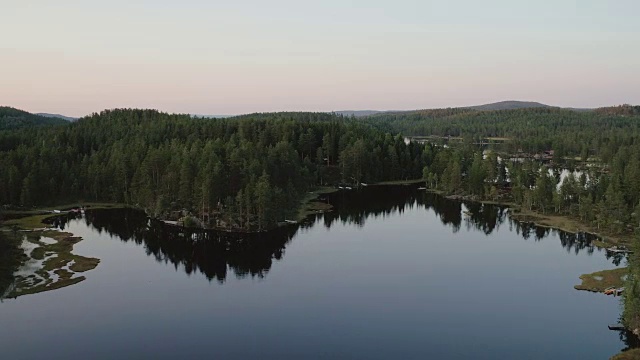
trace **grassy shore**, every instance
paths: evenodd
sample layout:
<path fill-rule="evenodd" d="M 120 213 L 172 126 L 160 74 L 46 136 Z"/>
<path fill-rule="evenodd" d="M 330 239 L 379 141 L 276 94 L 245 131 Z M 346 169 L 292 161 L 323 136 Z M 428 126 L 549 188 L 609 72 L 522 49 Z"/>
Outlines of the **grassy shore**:
<path fill-rule="evenodd" d="M 610 358 L 612 360 L 636 360 L 640 359 L 640 349 L 632 349 L 625 351 L 618 354 Z"/>
<path fill-rule="evenodd" d="M 584 274 L 580 276 L 582 283 L 574 286 L 575 289 L 603 293 L 607 288 L 612 287 L 621 288 L 624 283 L 624 279 L 627 274 L 627 268 L 617 268 L 615 269 L 598 271 L 590 274 Z"/>
<path fill-rule="evenodd" d="M 15 297 L 58 289 L 76 284 L 85 280 L 84 276 L 76 275 L 96 268 L 100 259 L 82 257 L 72 253 L 73 245 L 82 240 L 69 233 L 48 230 L 31 232 L 27 234 L 28 241 L 39 246 L 31 252 L 31 259 L 44 260 L 42 268 L 31 275 L 16 280 L 16 288 L 9 297 Z M 522 209 L 513 203 L 501 201 L 478 200 L 462 198 L 466 201 L 475 201 L 487 204 L 510 206 L 512 218 L 518 221 L 531 222 L 539 226 L 553 228 L 572 233 L 586 232 L 598 235 L 606 241 L 593 241 L 594 245 L 605 248 L 611 244 L 619 244 L 630 240 L 630 237 L 598 233 L 593 228 L 567 216 L 548 215 Z M 25 216 L 7 221 L 2 225 L 9 234 L 8 229 L 16 227 L 22 230 L 41 229 L 44 225 L 43 220 L 59 214 L 43 213 L 55 209 L 68 209 L 83 206 L 95 209 L 117 208 L 128 207 L 123 204 L 95 203 L 85 203 L 83 204 L 72 204 L 27 211 L 7 211 L 6 214 Z M 575 286 L 576 289 L 597 292 L 603 292 L 607 287 L 623 287 L 623 278 L 626 274 L 626 267 L 617 269 L 605 270 L 579 276 L 583 283 Z M 310 192 L 301 200 L 297 220 L 301 221 L 310 215 L 331 210 L 331 205 L 317 200 L 321 195 L 340 191 L 331 187 L 323 187 Z M 422 179 L 391 181 L 369 184 L 373 186 L 398 185 L 411 185 L 423 183 Z M 622 360 L 640 358 L 640 350 L 634 349 L 616 355 L 611 359 Z M 48 244 L 41 241 L 41 237 L 53 238 L 57 243 Z M 428 191 L 441 195 L 445 195 L 440 190 L 428 189 Z M 52 280 L 52 273 L 57 275 L 57 281 Z"/>
<path fill-rule="evenodd" d="M 612 245 L 630 244 L 633 240 L 633 235 L 629 234 L 611 234 L 584 223 L 577 219 L 561 215 L 549 215 L 527 210 L 515 204 L 507 202 L 494 202 L 478 201 L 484 203 L 491 203 L 510 207 L 510 215 L 514 220 L 524 222 L 529 222 L 542 227 L 551 228 L 571 233 L 576 233 L 580 232 L 589 233 L 598 236 L 601 240 L 593 241 L 592 245 L 602 248 L 606 248 Z M 624 286 L 624 279 L 628 272 L 628 268 L 617 268 L 615 269 L 598 271 L 590 274 L 584 274 L 580 276 L 582 283 L 574 286 L 575 289 L 596 292 L 603 292 L 610 287 L 614 287 L 618 288 Z M 640 349 L 633 349 L 613 356 L 612 359 L 619 360 L 636 359 L 640 359 Z M 467 202 L 476 200 L 464 198 Z"/>
<path fill-rule="evenodd" d="M 487 204 L 504 206 L 509 208 L 511 218 L 517 221 L 532 223 L 537 226 L 555 229 L 570 233 L 578 233 L 580 232 L 592 234 L 603 240 L 592 241 L 594 245 L 601 248 L 606 248 L 615 245 L 620 245 L 632 243 L 633 238 L 633 234 L 612 234 L 584 223 L 577 219 L 565 215 L 545 214 L 525 209 L 513 202 L 507 201 L 479 200 L 464 196 L 459 196 L 460 200 Z M 443 191 L 434 189 L 427 189 L 426 191 L 443 196 L 447 197 Z"/>
<path fill-rule="evenodd" d="M 320 187 L 315 190 L 310 192 L 301 200 L 297 216 L 297 221 L 302 221 L 310 215 L 323 212 L 330 211 L 333 207 L 329 204 L 318 201 L 316 201 L 321 195 L 333 193 L 340 190 L 332 187 Z"/>
<path fill-rule="evenodd" d="M 589 233 L 599 237 L 604 241 L 597 241 L 593 244 L 599 247 L 608 247 L 612 244 L 619 245 L 629 243 L 633 240 L 633 236 L 629 234 L 613 234 L 602 231 L 589 225 L 585 224 L 577 219 L 562 215 L 553 215 L 543 214 L 512 206 L 511 217 L 516 220 L 524 222 L 531 222 L 538 226 L 556 229 L 571 233 L 576 233 L 580 232 Z"/>
<path fill-rule="evenodd" d="M 19 230 L 31 230 L 40 228 L 45 227 L 44 219 L 45 219 L 57 216 L 58 214 L 47 213 L 47 214 L 30 215 L 26 215 L 20 218 L 8 220 L 3 223 L 2 227 L 9 228 L 15 228 Z"/>
<path fill-rule="evenodd" d="M 76 202 L 70 203 L 57 205 L 53 206 L 44 206 L 32 209 L 9 210 L 5 210 L 3 213 L 11 215 L 12 214 L 23 214 L 32 215 L 39 214 L 43 212 L 50 212 L 54 210 L 60 210 L 62 211 L 74 209 L 81 208 L 81 207 L 94 209 L 115 208 L 120 208 L 129 207 L 131 206 L 123 203 L 115 203 L 93 202 Z"/>
<path fill-rule="evenodd" d="M 50 213 L 54 209 L 70 209 L 82 206 L 93 209 L 116 208 L 124 206 L 120 204 L 90 203 L 82 204 L 72 204 L 55 207 L 23 211 L 17 210 L 4 212 L 16 218 L 5 221 L 0 227 L 4 237 L 11 242 L 16 250 L 16 258 L 21 266 L 28 263 L 32 267 L 36 266 L 31 273 L 17 276 L 13 280 L 14 287 L 7 297 L 11 298 L 58 289 L 79 283 L 85 280 L 84 276 L 77 275 L 96 268 L 101 260 L 72 254 L 73 246 L 82 240 L 69 233 L 52 230 L 46 230 L 44 221 L 48 218 L 59 216 L 61 214 Z M 23 249 L 21 244 L 25 241 L 30 244 L 31 249 L 28 255 Z M 44 242 L 45 237 L 48 241 Z"/>
<path fill-rule="evenodd" d="M 25 240 L 36 246 L 31 252 L 28 261 L 41 261 L 42 265 L 31 274 L 23 276 L 18 276 L 15 280 L 16 287 L 7 297 L 13 298 L 58 289 L 79 283 L 85 280 L 85 276 L 74 276 L 96 268 L 100 261 L 99 259 L 80 256 L 72 253 L 73 246 L 82 240 L 70 233 L 48 230 L 27 233 Z M 42 241 L 43 237 L 54 241 L 51 243 Z"/>
<path fill-rule="evenodd" d="M 45 227 L 44 219 L 61 215 L 51 212 L 55 210 L 65 210 L 83 207 L 93 209 L 99 209 L 120 208 L 129 207 L 125 204 L 113 203 L 100 203 L 91 202 L 87 203 L 73 203 L 57 206 L 26 210 L 7 210 L 2 213 L 16 218 L 6 220 L 4 223 L 0 224 L 0 228 L 16 228 L 19 230 L 30 230 L 39 229 Z"/>
<path fill-rule="evenodd" d="M 606 241 L 593 241 L 594 245 L 601 247 L 608 247 L 614 244 L 620 244 L 631 241 L 632 237 L 629 235 L 610 234 L 599 232 L 594 228 L 583 223 L 576 219 L 561 215 L 556 215 L 542 214 L 537 212 L 524 209 L 520 206 L 510 201 L 480 200 L 464 196 L 460 196 L 460 200 L 480 203 L 484 204 L 504 206 L 509 208 L 511 218 L 517 221 L 532 223 L 537 226 L 555 229 L 571 233 L 583 232 L 592 234 L 601 238 Z M 446 197 L 448 196 L 442 191 L 434 189 L 427 189 L 426 191 Z"/>
<path fill-rule="evenodd" d="M 371 186 L 375 186 L 394 185 L 411 185 L 423 183 L 426 181 L 423 179 L 411 179 L 409 180 L 404 180 L 386 181 L 369 184 Z"/>

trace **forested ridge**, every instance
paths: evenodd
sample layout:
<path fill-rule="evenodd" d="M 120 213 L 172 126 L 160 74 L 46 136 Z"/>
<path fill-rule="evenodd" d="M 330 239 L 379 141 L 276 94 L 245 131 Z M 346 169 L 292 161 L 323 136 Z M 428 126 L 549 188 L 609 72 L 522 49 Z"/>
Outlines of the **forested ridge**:
<path fill-rule="evenodd" d="M 433 162 L 423 169 L 423 176 L 427 185 L 449 194 L 459 194 L 478 198 L 514 202 L 529 210 L 573 217 L 600 230 L 615 234 L 631 233 L 640 226 L 640 106 L 623 105 L 583 112 L 554 108 L 537 108 L 496 111 L 480 111 L 464 108 L 426 110 L 392 115 L 384 114 L 370 117 L 367 121 L 411 135 L 420 130 L 420 135 L 457 136 L 464 140 L 448 147 L 436 146 Z M 582 166 L 583 171 L 577 175 L 571 174 L 561 183 L 558 168 L 573 163 L 574 155 L 597 160 L 590 166 Z M 491 137 L 509 137 L 510 140 L 484 155 L 476 140 Z M 532 152 L 546 151 L 549 155 L 546 159 L 510 161 L 506 160 L 528 150 Z M 504 157 L 506 161 L 499 161 L 498 154 Z"/>
<path fill-rule="evenodd" d="M 184 115 L 167 114 L 152 110 L 115 109 L 95 114 L 63 127 L 33 128 L 0 132 L 0 203 L 27 206 L 82 200 L 118 202 L 134 205 L 146 209 L 150 214 L 161 217 L 173 210 L 185 209 L 212 226 L 239 229 L 263 229 L 296 214 L 300 201 L 308 191 L 319 185 L 340 183 L 358 185 L 363 182 L 420 178 L 423 167 L 431 160 L 425 157 L 423 145 L 405 144 L 403 138 L 339 116 L 320 113 L 284 113 L 256 114 L 227 119 L 202 119 Z"/>
<path fill-rule="evenodd" d="M 476 141 L 488 138 L 506 138 L 504 149 L 513 153 L 519 150 L 527 152 L 537 152 L 554 148 L 558 156 L 573 156 L 592 155 L 597 152 L 605 162 L 611 159 L 620 144 L 629 144 L 635 142 L 640 129 L 640 106 L 623 105 L 614 107 L 602 108 L 589 111 L 577 111 L 552 107 L 486 111 L 464 108 L 435 109 L 393 113 L 384 113 L 371 116 L 364 120 L 391 131 L 399 132 L 407 136 L 422 136 L 461 137 Z"/>
<path fill-rule="evenodd" d="M 0 130 L 12 129 L 39 126 L 65 125 L 69 122 L 61 118 L 53 117 L 47 117 L 29 113 L 21 110 L 9 107 L 0 106 Z"/>

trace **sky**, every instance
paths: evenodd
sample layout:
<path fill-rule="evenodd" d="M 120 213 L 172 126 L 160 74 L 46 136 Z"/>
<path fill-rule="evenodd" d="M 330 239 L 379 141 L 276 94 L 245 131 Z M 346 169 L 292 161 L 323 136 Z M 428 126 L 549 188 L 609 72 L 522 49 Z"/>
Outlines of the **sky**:
<path fill-rule="evenodd" d="M 633 0 L 441 1 L 418 0 L 368 1 L 328 0 L 319 1 L 287 0 L 254 1 L 154 0 L 67 1 L 0 0 L 0 104 L 30 111 L 82 116 L 109 108 L 154 108 L 168 112 L 221 115 L 274 111 L 328 111 L 361 109 L 398 110 L 467 106 L 505 100 L 537 101 L 562 107 L 596 107 L 627 103 L 640 104 L 640 1 Z"/>

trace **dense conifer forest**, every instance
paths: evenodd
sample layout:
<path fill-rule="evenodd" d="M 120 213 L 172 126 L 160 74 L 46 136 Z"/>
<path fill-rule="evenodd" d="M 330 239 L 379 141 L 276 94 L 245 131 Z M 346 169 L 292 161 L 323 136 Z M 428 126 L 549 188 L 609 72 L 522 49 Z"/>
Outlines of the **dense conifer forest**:
<path fill-rule="evenodd" d="M 383 132 L 373 127 L 334 115 L 319 113 L 284 113 L 248 115 L 230 119 L 202 119 L 184 115 L 171 115 L 151 110 L 105 110 L 67 126 L 23 129 L 0 132 L 0 197 L 0 203 L 27 207 L 82 200 L 126 203 L 144 208 L 152 215 L 161 217 L 172 211 L 185 209 L 212 226 L 251 230 L 268 228 L 290 216 L 295 216 L 301 200 L 308 191 L 325 184 L 358 186 L 362 183 L 390 180 L 419 178 L 425 165 L 431 162 L 423 145 L 405 143 L 402 137 Z"/>
<path fill-rule="evenodd" d="M 68 124 L 68 121 L 60 118 L 52 117 L 47 117 L 29 113 L 24 111 L 9 107 L 0 106 L 0 130 L 14 129 L 28 127 L 39 126 L 62 125 Z"/>
<path fill-rule="evenodd" d="M 634 143 L 640 131 L 640 106 L 622 106 L 597 109 L 590 111 L 579 111 L 557 108 L 532 108 L 508 110 L 486 111 L 463 108 L 435 109 L 393 113 L 384 113 L 368 117 L 367 121 L 406 135 L 419 136 L 462 137 L 468 141 L 480 142 L 482 140 L 489 141 L 493 138 L 508 139 L 505 150 L 513 152 L 520 150 L 528 152 L 536 152 L 554 149 L 558 158 L 566 155 L 577 156 L 589 156 L 596 153 L 606 162 L 610 161 L 620 146 Z"/>
<path fill-rule="evenodd" d="M 459 138 L 431 149 L 434 160 L 422 170 L 427 185 L 449 194 L 472 196 L 479 199 L 504 200 L 518 204 L 529 210 L 572 216 L 599 229 L 618 234 L 631 232 L 640 225 L 640 117 L 640 107 L 627 105 L 584 112 L 553 108 L 539 108 L 493 111 L 479 111 L 465 108 L 429 110 L 372 116 L 364 121 L 380 127 L 387 128 L 409 135 L 430 135 L 429 143 L 442 143 L 443 139 Z M 560 168 L 581 169 L 570 174 L 560 183 Z M 503 138 L 502 142 L 490 144 L 487 138 Z"/>
<path fill-rule="evenodd" d="M 358 119 L 323 113 L 281 113 L 255 114 L 223 119 L 207 119 L 161 113 L 154 110 L 117 109 L 104 111 L 61 126 L 16 126 L 12 116 L 0 118 L 0 205 L 29 207 L 79 201 L 95 201 L 123 203 L 145 209 L 152 216 L 163 218 L 178 210 L 185 210 L 206 226 L 239 230 L 263 230 L 296 215 L 301 202 L 308 192 L 320 186 L 353 186 L 391 180 L 423 179 L 425 186 L 446 195 L 515 204 L 528 211 L 572 218 L 602 233 L 631 238 L 640 226 L 640 107 L 627 105 L 588 111 L 547 108 L 483 111 L 463 108 L 380 114 Z M 632 259 L 626 299 L 625 317 L 632 326 L 640 326 L 640 287 L 637 261 Z M 560 181 L 559 168 L 579 166 L 580 171 Z M 403 136 L 432 136 L 426 143 L 406 142 Z M 544 158 L 525 157 L 512 162 L 509 158 L 547 151 Z M 501 138 L 499 142 L 488 146 L 491 138 Z"/>
<path fill-rule="evenodd" d="M 30 127 L 0 131 L 0 203 L 19 206 L 49 205 L 78 200 L 126 203 L 144 208 L 151 214 L 160 217 L 174 210 L 186 209 L 210 225 L 242 229 L 264 229 L 294 214 L 304 194 L 318 186 L 343 184 L 351 186 L 389 180 L 425 179 L 427 186 L 447 193 L 494 200 L 508 200 L 540 212 L 569 215 L 610 232 L 622 233 L 638 226 L 637 212 L 640 198 L 640 107 L 621 106 L 584 112 L 552 108 L 539 108 L 493 111 L 480 111 L 466 108 L 430 110 L 374 115 L 363 120 L 322 113 L 283 113 L 255 114 L 226 119 L 204 119 L 145 110 L 120 109 L 104 111 L 63 126 Z M 555 168 L 534 159 L 519 162 L 499 161 L 499 155 L 555 151 L 550 159 L 556 166 L 574 165 L 578 159 L 593 161 L 575 176 L 571 174 L 560 186 L 558 173 L 542 170 Z M 442 147 L 437 141 L 407 144 L 399 134 L 457 137 L 462 140 Z M 478 144 L 491 136 L 507 139 L 487 156 Z M 10 123 L 5 117 L 0 126 Z"/>

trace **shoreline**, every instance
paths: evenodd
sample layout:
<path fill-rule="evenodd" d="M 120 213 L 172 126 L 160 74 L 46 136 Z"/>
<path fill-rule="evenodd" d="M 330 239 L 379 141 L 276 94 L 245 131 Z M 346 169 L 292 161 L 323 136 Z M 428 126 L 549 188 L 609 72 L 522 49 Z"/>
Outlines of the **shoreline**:
<path fill-rule="evenodd" d="M 565 215 L 550 215 L 524 210 L 518 204 L 508 201 L 483 200 L 469 196 L 459 195 L 447 196 L 441 191 L 432 189 L 423 190 L 438 195 L 450 200 L 502 206 L 508 208 L 509 216 L 516 221 L 526 223 L 531 223 L 537 226 L 573 233 L 589 233 L 604 241 L 593 241 L 593 245 L 604 249 L 612 244 L 627 244 L 632 238 L 623 235 L 605 234 L 597 232 L 591 227 Z M 71 253 L 74 244 L 82 240 L 70 234 L 42 227 L 47 219 L 64 216 L 68 213 L 42 213 L 45 209 L 23 211 L 11 211 L 11 215 L 24 215 L 24 217 L 7 220 L 0 227 L 0 231 L 9 232 L 14 231 L 11 226 L 21 226 L 20 233 L 31 234 L 31 236 L 42 236 L 50 230 L 70 239 L 79 239 L 71 245 L 68 256 L 79 256 Z M 590 274 L 583 274 L 579 276 L 583 283 L 573 287 L 577 290 L 588 291 L 601 293 L 608 287 L 621 285 L 626 268 L 615 269 L 598 271 Z M 301 200 L 296 220 L 294 224 L 298 224 L 312 215 L 332 211 L 332 205 L 317 200 L 323 195 L 344 191 L 357 191 L 328 187 L 320 187 L 310 192 Z M 86 269 L 75 272 L 71 275 L 58 276 L 63 282 L 58 286 L 45 286 L 35 291 L 22 293 L 17 296 L 32 294 L 57 289 L 75 284 L 85 280 L 84 276 L 71 278 L 74 274 L 94 269 L 101 260 L 88 258 L 95 261 L 95 265 L 89 264 Z M 108 203 L 92 203 L 88 210 L 131 208 L 138 208 L 126 204 Z M 391 186 L 418 185 L 424 180 L 408 180 L 370 184 L 366 186 Z M 257 233 L 257 231 L 243 231 L 219 229 L 214 228 L 207 230 L 223 231 L 235 233 Z M 265 231 L 273 230 L 281 226 L 287 226 L 293 223 L 285 222 Z M 185 226 L 173 225 L 187 229 Z"/>
<path fill-rule="evenodd" d="M 462 201 L 501 206 L 508 208 L 510 217 L 516 221 L 533 224 L 540 227 L 558 230 L 574 234 L 581 233 L 590 234 L 603 240 L 601 241 L 594 241 L 594 245 L 600 248 L 605 248 L 610 245 L 625 245 L 632 241 L 632 235 L 601 232 L 577 219 L 564 215 L 546 214 L 524 209 L 520 206 L 510 201 L 491 200 L 479 199 L 466 195 L 447 195 L 441 190 L 427 188 L 423 190 L 454 201 Z M 145 209 L 127 204 L 117 203 L 75 203 L 75 205 L 67 205 L 47 207 L 29 210 L 8 210 L 3 214 L 15 217 L 4 221 L 0 226 L 0 231 L 15 231 L 13 227 L 17 226 L 19 231 L 40 231 L 48 229 L 45 220 L 68 214 L 69 210 L 83 207 L 87 210 L 114 209 L 131 208 L 143 211 L 152 219 L 164 222 L 168 225 L 187 229 L 190 227 L 174 224 L 167 224 L 164 219 L 156 218 L 149 216 Z M 300 201 L 295 221 L 282 221 L 272 228 L 261 230 L 248 230 L 222 227 L 194 228 L 199 229 L 228 232 L 247 233 L 267 232 L 282 226 L 300 223 L 311 215 L 332 211 L 333 206 L 317 200 L 322 195 L 330 194 L 342 191 L 354 191 L 359 189 L 340 189 L 336 187 L 322 186 L 308 192 Z M 425 181 L 421 179 L 379 182 L 368 184 L 362 188 L 372 186 L 405 186 L 416 185 Z M 55 209 L 65 209 L 63 213 L 51 213 Z"/>
<path fill-rule="evenodd" d="M 6 241 L 13 242 L 17 253 L 16 258 L 18 265 L 13 274 L 13 281 L 7 288 L 1 299 L 16 299 L 17 297 L 55 290 L 76 284 L 86 280 L 86 276 L 78 275 L 94 269 L 100 264 L 100 259 L 78 255 L 73 252 L 74 245 L 84 240 L 70 233 L 52 229 L 32 229 L 30 230 L 14 231 L 13 234 L 5 232 Z"/>
<path fill-rule="evenodd" d="M 628 234 L 613 234 L 604 232 L 600 232 L 589 225 L 585 224 L 579 220 L 565 215 L 543 214 L 535 211 L 525 210 L 521 206 L 509 201 L 486 200 L 478 199 L 464 195 L 445 195 L 443 191 L 432 189 L 426 189 L 426 191 L 446 198 L 450 200 L 471 202 L 490 205 L 502 206 L 508 208 L 510 217 L 519 222 L 526 223 L 530 223 L 540 227 L 558 230 L 572 234 L 585 233 L 602 239 L 602 241 L 594 241 L 594 245 L 600 248 L 605 248 L 612 245 L 627 245 L 633 240 L 633 236 Z"/>
<path fill-rule="evenodd" d="M 9 217 L 0 226 L 0 231 L 13 231 L 12 227 L 17 226 L 19 231 L 35 231 L 47 229 L 45 220 L 66 214 L 74 209 L 84 208 L 88 210 L 134 208 L 143 211 L 152 219 L 164 222 L 167 226 L 174 226 L 189 229 L 190 227 L 170 223 L 166 223 L 166 219 L 151 217 L 146 209 L 138 206 L 122 203 L 96 202 L 74 202 L 65 204 L 21 210 L 5 210 L 2 214 Z M 295 217 L 295 222 L 287 221 L 281 221 L 274 227 L 261 230 L 252 230 L 224 227 L 194 227 L 198 229 L 237 233 L 254 233 L 267 232 L 282 226 L 300 223 L 305 220 L 308 216 L 331 211 L 333 207 L 329 204 L 316 200 L 322 195 L 330 194 L 342 191 L 349 191 L 358 190 L 358 188 L 348 189 L 341 189 L 337 186 L 319 186 L 309 191 L 300 201 Z M 421 179 L 412 179 L 408 180 L 397 180 L 380 182 L 362 185 L 362 189 L 371 186 L 403 186 L 415 185 L 425 181 Z M 62 211 L 55 214 L 54 211 Z"/>
<path fill-rule="evenodd" d="M 81 256 L 73 253 L 74 245 L 82 241 L 82 237 L 50 227 L 54 219 L 71 213 L 73 209 L 79 209 L 83 207 L 89 209 L 128 208 L 127 204 L 90 202 L 81 204 L 79 203 L 25 210 L 9 210 L 3 213 L 13 218 L 4 221 L 0 226 L 0 230 L 8 241 L 12 242 L 17 252 L 16 259 L 19 265 L 13 275 L 14 279 L 1 299 L 16 299 L 17 297 L 55 290 L 80 283 L 87 278 L 81 274 L 94 269 L 98 266 L 101 260 L 97 258 Z M 64 209 L 56 213 L 55 209 Z"/>
<path fill-rule="evenodd" d="M 604 248 L 610 245 L 624 245 L 632 241 L 632 236 L 628 234 L 612 234 L 599 231 L 577 219 L 565 215 L 543 214 L 535 211 L 525 210 L 521 206 L 509 201 L 479 199 L 466 195 L 447 195 L 441 190 L 427 188 L 423 190 L 454 201 L 462 201 L 501 206 L 508 208 L 510 217 L 518 222 L 531 223 L 537 226 L 558 230 L 574 234 L 584 233 L 598 237 L 604 241 L 594 241 L 594 245 L 600 248 Z M 164 219 L 156 218 L 149 216 L 145 209 L 127 204 L 117 203 L 75 203 L 75 205 L 67 205 L 47 207 L 29 210 L 8 210 L 3 214 L 18 217 L 6 220 L 0 226 L 0 231 L 15 231 L 12 227 L 17 226 L 19 231 L 38 231 L 47 230 L 45 220 L 68 214 L 69 210 L 83 207 L 87 210 L 114 209 L 131 208 L 143 211 L 152 219 L 164 222 L 168 225 L 189 229 L 190 227 L 174 224 L 167 224 Z M 322 195 L 336 193 L 342 191 L 355 191 L 359 189 L 340 189 L 336 187 L 322 186 L 308 192 L 300 201 L 295 221 L 282 221 L 272 228 L 261 230 L 247 230 L 223 227 L 193 228 L 235 233 L 252 233 L 267 232 L 282 226 L 300 223 L 311 215 L 332 211 L 333 206 L 317 200 Z M 380 182 L 368 184 L 362 188 L 372 186 L 405 186 L 416 185 L 425 181 L 421 179 Z M 62 213 L 52 213 L 53 209 L 67 209 Z"/>
<path fill-rule="evenodd" d="M 578 220 L 565 215 L 551 215 L 543 214 L 533 211 L 523 210 L 521 206 L 512 202 L 502 201 L 490 201 L 475 199 L 469 196 L 459 195 L 447 196 L 441 191 L 432 189 L 425 190 L 451 200 L 465 201 L 502 206 L 507 208 L 511 217 L 516 221 L 530 223 L 542 227 L 562 231 L 573 234 L 582 233 L 590 234 L 601 239 L 592 242 L 594 246 L 605 249 L 612 245 L 627 245 L 633 241 L 633 235 L 603 233 L 599 232 L 591 226 L 583 223 Z M 581 284 L 575 285 L 574 289 L 581 291 L 588 291 L 602 294 L 608 287 L 621 287 L 628 272 L 628 267 L 608 270 L 602 270 L 587 274 L 580 275 Z M 622 360 L 640 358 L 640 348 L 620 352 L 612 356 L 611 359 Z M 632 329 L 625 326 L 625 331 L 633 334 L 640 339 L 640 329 Z"/>

